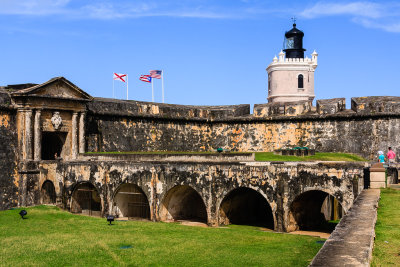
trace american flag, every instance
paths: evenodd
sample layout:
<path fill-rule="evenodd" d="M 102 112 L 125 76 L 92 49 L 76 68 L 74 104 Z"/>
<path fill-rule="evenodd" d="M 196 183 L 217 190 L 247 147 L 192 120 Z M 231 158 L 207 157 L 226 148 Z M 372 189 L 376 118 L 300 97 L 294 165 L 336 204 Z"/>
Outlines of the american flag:
<path fill-rule="evenodd" d="M 144 82 L 152 83 L 151 82 L 151 78 L 152 79 L 150 75 L 141 75 L 139 79 Z"/>
<path fill-rule="evenodd" d="M 151 70 L 149 71 L 150 73 L 150 77 L 158 79 L 161 79 L 162 71 L 160 70 Z"/>

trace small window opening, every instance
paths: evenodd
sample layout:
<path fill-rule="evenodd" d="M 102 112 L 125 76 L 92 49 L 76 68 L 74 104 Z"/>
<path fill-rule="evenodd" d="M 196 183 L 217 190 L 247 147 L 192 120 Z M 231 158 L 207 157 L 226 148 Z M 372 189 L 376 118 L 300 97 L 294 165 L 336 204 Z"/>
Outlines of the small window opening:
<path fill-rule="evenodd" d="M 303 76 L 304 75 L 300 74 L 298 76 L 298 87 L 299 89 L 303 89 L 304 88 L 303 77 Z"/>

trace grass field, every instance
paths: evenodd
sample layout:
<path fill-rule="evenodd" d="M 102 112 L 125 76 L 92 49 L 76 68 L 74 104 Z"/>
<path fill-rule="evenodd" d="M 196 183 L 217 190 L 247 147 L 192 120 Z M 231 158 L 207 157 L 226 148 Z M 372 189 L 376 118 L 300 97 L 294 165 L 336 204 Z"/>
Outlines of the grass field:
<path fill-rule="evenodd" d="M 27 219 L 22 220 L 18 214 L 19 209 L 0 212 L 0 266 L 123 266 L 127 265 L 136 266 L 160 265 L 165 266 L 307 266 L 322 245 L 319 238 L 261 231 L 258 227 L 240 226 L 233 225 L 225 228 L 206 228 L 180 225 L 175 223 L 162 223 L 131 221 L 119 221 L 110 227 L 104 218 L 96 218 L 70 214 L 55 207 L 39 206 L 25 209 L 28 211 Z"/>
<path fill-rule="evenodd" d="M 284 156 L 275 154 L 272 152 L 255 152 L 255 160 L 258 161 L 369 161 L 359 156 L 354 154 L 344 153 L 324 153 L 316 152 L 315 155 L 311 156 L 300 157 L 296 156 Z M 84 153 L 88 155 L 95 154 L 143 154 L 216 154 L 217 152 L 208 151 L 200 152 L 195 152 L 173 151 L 161 151 L 143 152 L 139 151 L 123 152 L 90 152 Z M 251 152 L 228 152 L 229 154 L 246 153 L 253 153 Z"/>
<path fill-rule="evenodd" d="M 399 206 L 400 200 L 400 190 L 388 189 L 381 189 L 381 198 L 379 202 L 378 217 L 375 229 L 376 233 L 372 262 L 371 266 L 400 266 L 400 210 Z"/>
<path fill-rule="evenodd" d="M 258 152 L 254 154 L 257 161 L 367 161 L 367 160 L 359 156 L 354 154 L 342 153 L 315 153 L 315 155 L 302 157 L 292 156 L 287 156 L 277 155 L 272 152 Z"/>

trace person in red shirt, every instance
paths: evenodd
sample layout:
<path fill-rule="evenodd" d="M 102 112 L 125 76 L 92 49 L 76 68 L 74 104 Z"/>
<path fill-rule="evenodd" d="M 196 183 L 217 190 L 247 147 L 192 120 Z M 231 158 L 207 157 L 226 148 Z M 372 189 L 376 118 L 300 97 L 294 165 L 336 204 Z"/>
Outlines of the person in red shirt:
<path fill-rule="evenodd" d="M 392 163 L 395 163 L 396 154 L 395 153 L 390 146 L 388 149 L 387 157 L 389 165 Z"/>

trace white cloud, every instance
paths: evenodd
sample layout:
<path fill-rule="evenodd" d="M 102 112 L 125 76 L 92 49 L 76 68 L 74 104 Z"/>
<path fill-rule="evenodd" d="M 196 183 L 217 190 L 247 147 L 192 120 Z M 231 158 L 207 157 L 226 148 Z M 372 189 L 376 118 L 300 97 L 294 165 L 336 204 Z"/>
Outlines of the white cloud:
<path fill-rule="evenodd" d="M 307 8 L 300 12 L 299 16 L 307 19 L 311 19 L 328 16 L 349 16 L 353 22 L 357 23 L 367 28 L 372 28 L 379 29 L 390 32 L 400 32 L 400 23 L 397 21 L 400 14 L 400 4 L 392 2 L 390 3 L 378 3 L 366 1 L 357 1 L 359 2 L 343 3 L 339 3 L 319 2 L 311 7 Z"/>
<path fill-rule="evenodd" d="M 120 4 L 116 5 L 109 3 L 98 3 L 85 6 L 82 8 L 89 17 L 96 19 L 118 19 L 127 18 L 150 17 L 179 17 L 202 18 L 211 18 L 215 19 L 220 18 L 228 18 L 232 17 L 231 15 L 222 13 L 214 12 L 213 11 L 197 7 L 192 8 L 182 7 L 179 8 L 167 5 L 159 6 L 153 3 Z"/>
<path fill-rule="evenodd" d="M 141 1 L 119 1 L 121 2 L 103 0 L 97 1 L 62 0 L 0 0 L 0 14 L 11 15 L 45 16 L 62 14 L 63 16 L 78 19 L 117 19 L 147 17 L 175 17 L 198 18 L 209 18 L 213 19 L 224 18 L 231 18 L 238 17 L 238 12 L 225 10 L 221 12 L 221 8 L 214 7 L 210 5 L 206 5 L 206 7 L 198 6 L 190 3 L 182 4 L 178 4 L 166 1 L 159 4 L 155 2 L 147 1 L 139 2 Z"/>
<path fill-rule="evenodd" d="M 367 20 L 369 19 L 356 18 L 358 19 L 353 19 L 353 21 L 367 28 L 381 29 L 382 30 L 389 32 L 400 33 L 400 22 L 396 22 L 380 23 L 375 21 Z"/>
<path fill-rule="evenodd" d="M 12 0 L 0 0 L 0 14 L 19 15 L 46 15 L 64 13 L 66 5 L 71 1 L 69 0 L 16 0 L 18 1 Z"/>
<path fill-rule="evenodd" d="M 368 2 L 356 2 L 344 4 L 334 3 L 325 3 L 319 2 L 310 8 L 306 9 L 299 14 L 305 18 L 314 18 L 323 16 L 336 15 L 349 15 L 365 17 L 372 18 L 377 18 L 381 17 L 384 11 L 384 7 L 380 4 Z"/>

